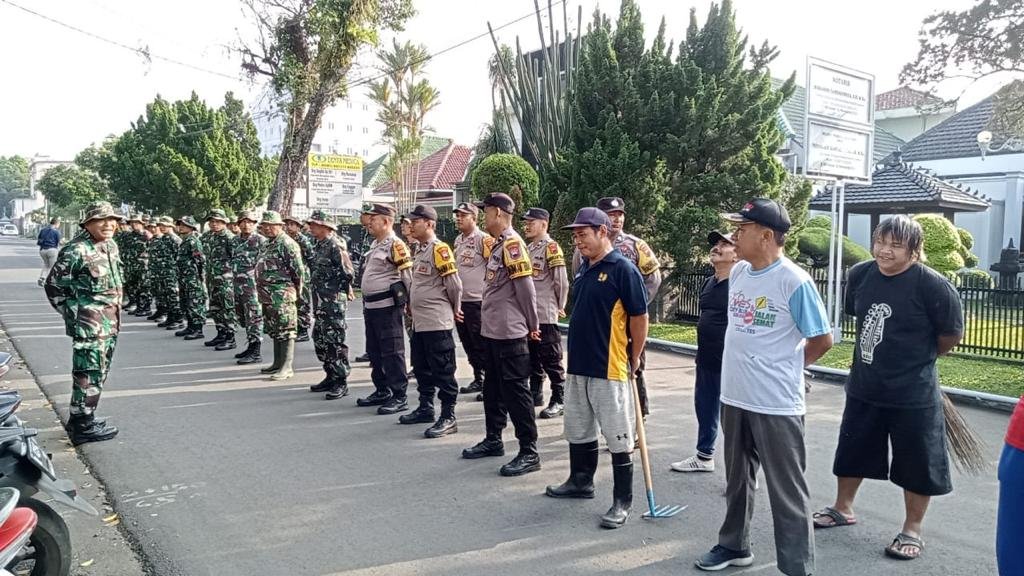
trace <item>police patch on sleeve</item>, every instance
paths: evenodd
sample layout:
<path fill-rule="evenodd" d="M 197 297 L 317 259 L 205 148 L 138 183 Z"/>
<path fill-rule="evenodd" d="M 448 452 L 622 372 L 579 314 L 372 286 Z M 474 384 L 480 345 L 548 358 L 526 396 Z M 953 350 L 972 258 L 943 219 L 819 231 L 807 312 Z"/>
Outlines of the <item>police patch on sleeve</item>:
<path fill-rule="evenodd" d="M 521 240 L 513 238 L 509 238 L 504 243 L 504 264 L 507 269 L 510 279 L 514 279 L 526 276 L 531 276 L 533 273 L 533 267 L 527 255 L 527 251 L 525 246 Z"/>
<path fill-rule="evenodd" d="M 434 244 L 433 258 L 435 267 L 438 271 L 439 275 L 443 277 L 453 274 L 457 272 L 456 262 L 451 249 L 448 245 L 442 242 L 438 242 Z"/>
<path fill-rule="evenodd" d="M 391 251 L 391 260 L 398 270 L 402 271 L 412 267 L 413 262 L 408 248 L 405 243 L 400 240 L 396 239 L 392 242 Z"/>
<path fill-rule="evenodd" d="M 488 235 L 484 235 L 482 242 L 482 254 L 485 259 L 489 259 L 492 253 L 494 242 L 495 244 L 495 239 Z"/>
<path fill-rule="evenodd" d="M 652 274 L 660 268 L 660 264 L 652 250 L 647 243 L 637 238 L 636 245 L 638 256 L 638 267 L 641 273 L 645 276 Z"/>
<path fill-rule="evenodd" d="M 548 267 L 564 267 L 566 264 L 564 254 L 559 244 L 554 241 L 550 241 L 546 249 L 545 253 Z"/>

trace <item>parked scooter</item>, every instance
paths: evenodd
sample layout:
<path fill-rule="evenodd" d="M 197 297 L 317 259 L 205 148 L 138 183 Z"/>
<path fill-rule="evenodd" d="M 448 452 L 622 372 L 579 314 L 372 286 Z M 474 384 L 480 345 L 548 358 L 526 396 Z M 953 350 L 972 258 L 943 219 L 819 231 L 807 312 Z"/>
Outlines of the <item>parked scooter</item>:
<path fill-rule="evenodd" d="M 68 576 L 71 566 L 71 547 L 69 530 L 61 515 L 46 503 L 31 497 L 39 492 L 56 502 L 93 515 L 98 515 L 96 509 L 78 495 L 76 487 L 70 480 L 59 478 L 48 454 L 43 451 L 36 438 L 38 431 L 24 426 L 15 413 L 21 402 L 20 394 L 15 390 L 0 391 L 0 489 L 15 488 L 20 494 L 17 505 L 28 509 L 36 515 L 36 525 L 26 546 L 7 562 L 0 565 L 10 571 L 16 567 L 19 574 L 34 576 Z M 4 360 L 0 357 L 0 375 Z"/>
<path fill-rule="evenodd" d="M 7 568 L 16 569 L 23 573 L 22 569 L 18 567 L 19 558 L 26 555 L 33 532 L 37 526 L 37 516 L 31 508 L 17 506 L 21 494 L 16 488 L 0 488 L 0 576 L 16 576 Z"/>

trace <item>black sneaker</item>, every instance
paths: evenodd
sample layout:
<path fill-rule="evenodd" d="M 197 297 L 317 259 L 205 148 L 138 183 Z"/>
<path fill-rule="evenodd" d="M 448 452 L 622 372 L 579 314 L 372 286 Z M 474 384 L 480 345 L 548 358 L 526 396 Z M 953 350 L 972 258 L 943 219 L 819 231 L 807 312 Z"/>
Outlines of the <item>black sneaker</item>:
<path fill-rule="evenodd" d="M 475 459 L 493 456 L 498 457 L 504 455 L 503 442 L 499 439 L 489 437 L 470 448 L 464 449 L 461 456 L 465 459 Z"/>
<path fill-rule="evenodd" d="M 435 413 L 433 408 L 421 407 L 411 413 L 400 416 L 398 422 L 401 424 L 412 424 L 433 423 L 435 418 Z"/>
<path fill-rule="evenodd" d="M 548 406 L 540 412 L 540 418 L 545 419 L 555 418 L 564 414 L 564 405 L 560 402 L 553 400 L 552 399 Z"/>
<path fill-rule="evenodd" d="M 369 362 L 370 360 L 368 352 L 354 358 L 354 362 Z"/>
<path fill-rule="evenodd" d="M 523 452 L 521 451 L 514 459 L 500 468 L 500 474 L 503 476 L 517 476 L 541 470 L 541 464 L 539 456 L 536 452 Z"/>
<path fill-rule="evenodd" d="M 483 382 L 480 380 L 474 380 L 467 386 L 460 388 L 460 393 L 464 394 L 477 393 L 482 392 L 483 388 Z"/>
<path fill-rule="evenodd" d="M 378 408 L 377 413 L 379 415 L 389 415 L 404 411 L 408 409 L 407 398 L 402 398 L 393 397 Z"/>
<path fill-rule="evenodd" d="M 700 557 L 695 563 L 696 567 L 702 570 L 709 571 L 718 571 L 726 568 L 730 566 L 735 566 L 739 567 L 750 566 L 753 562 L 754 558 L 749 550 L 737 551 L 716 545 L 711 550 Z"/>
<path fill-rule="evenodd" d="M 392 395 L 389 389 L 383 392 L 375 391 L 365 398 L 358 398 L 356 402 L 358 406 L 365 407 L 383 405 L 391 399 Z"/>
<path fill-rule="evenodd" d="M 309 391 L 315 393 L 326 392 L 331 388 L 333 383 L 331 377 L 326 377 L 318 383 L 310 386 Z"/>

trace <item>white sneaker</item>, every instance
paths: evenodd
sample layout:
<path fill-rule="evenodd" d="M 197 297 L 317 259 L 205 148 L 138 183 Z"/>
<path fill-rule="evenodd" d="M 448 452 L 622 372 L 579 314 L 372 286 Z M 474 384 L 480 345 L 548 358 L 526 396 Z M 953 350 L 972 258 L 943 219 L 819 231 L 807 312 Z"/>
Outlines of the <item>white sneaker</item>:
<path fill-rule="evenodd" d="M 713 459 L 708 460 L 704 460 L 695 455 L 685 459 L 671 464 L 671 469 L 677 472 L 685 473 L 692 472 L 713 472 L 715 469 L 715 464 Z"/>

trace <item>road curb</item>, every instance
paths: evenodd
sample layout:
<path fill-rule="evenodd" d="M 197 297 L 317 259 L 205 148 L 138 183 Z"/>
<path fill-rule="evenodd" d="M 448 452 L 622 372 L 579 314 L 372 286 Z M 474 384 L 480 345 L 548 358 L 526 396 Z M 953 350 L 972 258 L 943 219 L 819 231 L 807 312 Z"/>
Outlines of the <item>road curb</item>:
<path fill-rule="evenodd" d="M 1020 399 L 975 391 L 942 386 L 941 388 L 954 402 L 1007 413 L 1012 413 Z M 698 346 L 653 338 L 648 338 L 647 347 L 651 349 L 687 356 L 695 356 Z M 844 383 L 849 374 L 849 370 L 837 369 L 823 366 L 813 365 L 807 368 L 818 379 L 835 383 Z M 560 332 L 567 333 L 569 324 L 559 323 Z"/>

